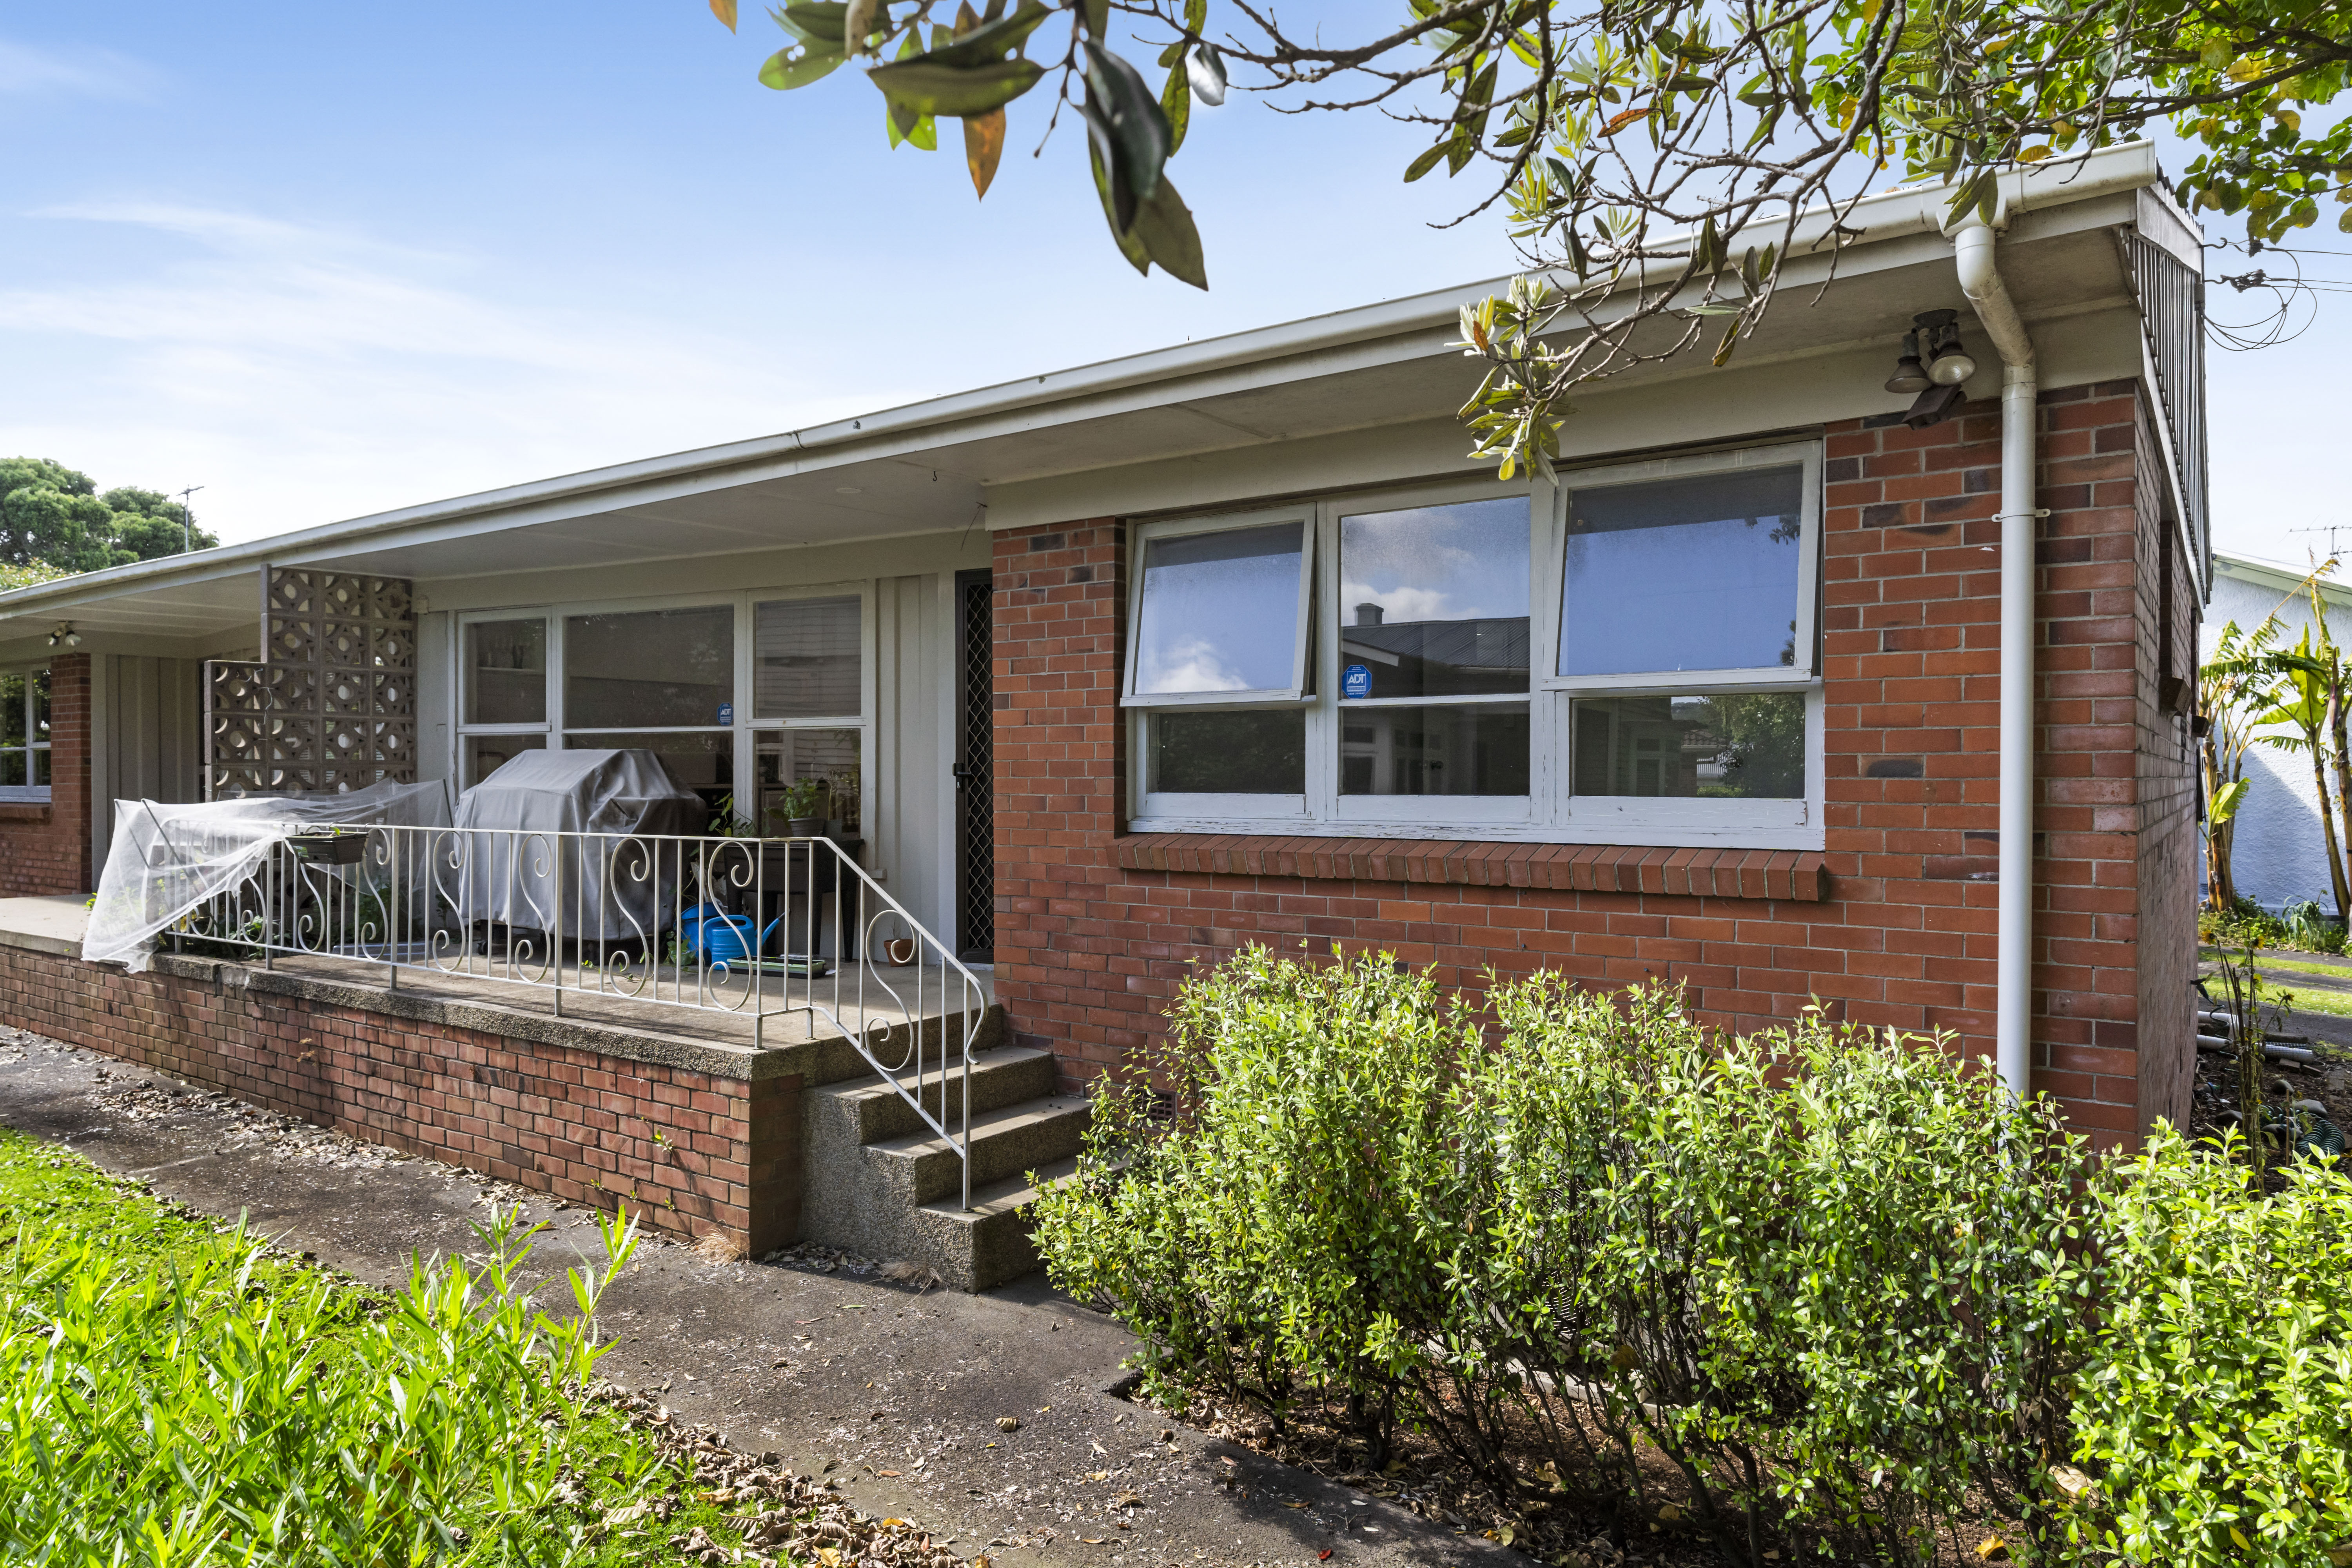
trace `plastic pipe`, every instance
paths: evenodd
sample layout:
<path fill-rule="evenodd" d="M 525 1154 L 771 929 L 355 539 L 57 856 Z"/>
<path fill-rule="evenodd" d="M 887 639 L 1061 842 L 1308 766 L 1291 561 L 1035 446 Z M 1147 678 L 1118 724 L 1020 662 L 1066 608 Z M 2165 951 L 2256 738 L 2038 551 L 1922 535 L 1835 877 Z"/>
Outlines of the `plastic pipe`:
<path fill-rule="evenodd" d="M 1999 879 L 1997 937 L 1996 1062 L 2003 1083 L 2021 1098 L 2030 1091 L 2032 1065 L 2033 801 L 2037 375 L 2032 344 L 1997 268 L 1994 232 L 1973 216 L 1953 237 L 1959 284 L 2001 360 L 2000 633 L 1999 727 Z"/>

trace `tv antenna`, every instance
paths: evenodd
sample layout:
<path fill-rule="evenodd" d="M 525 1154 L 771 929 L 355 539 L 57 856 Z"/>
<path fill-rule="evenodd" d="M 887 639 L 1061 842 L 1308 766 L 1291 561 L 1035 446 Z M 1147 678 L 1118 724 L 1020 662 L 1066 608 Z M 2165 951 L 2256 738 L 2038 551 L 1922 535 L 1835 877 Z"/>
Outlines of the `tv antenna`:
<path fill-rule="evenodd" d="M 2286 531 L 2302 534 L 2323 533 L 2327 536 L 2327 555 L 2331 560 L 2340 558 L 2341 552 L 2336 542 L 2336 536 L 2340 533 L 2352 533 L 2352 523 L 2291 529 Z"/>

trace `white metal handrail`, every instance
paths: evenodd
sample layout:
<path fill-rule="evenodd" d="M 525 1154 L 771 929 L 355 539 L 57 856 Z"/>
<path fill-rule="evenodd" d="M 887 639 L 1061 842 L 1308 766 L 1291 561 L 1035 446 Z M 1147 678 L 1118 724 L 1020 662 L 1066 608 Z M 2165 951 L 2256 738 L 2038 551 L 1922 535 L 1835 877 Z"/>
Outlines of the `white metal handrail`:
<path fill-rule="evenodd" d="M 969 1079 L 988 997 L 980 979 L 831 837 L 746 838 L 436 826 L 288 825 L 281 843 L 246 878 L 200 906 L 169 932 L 174 948 L 222 948 L 272 967 L 280 957 L 338 959 L 380 966 L 394 989 L 404 974 L 465 977 L 546 993 L 560 1017 L 567 993 L 749 1017 L 755 1048 L 763 1047 L 770 1019 L 798 1015 L 841 1034 L 962 1162 L 964 1206 L 971 1206 Z M 215 851 L 199 830 L 174 834 L 169 853 L 200 859 Z"/>

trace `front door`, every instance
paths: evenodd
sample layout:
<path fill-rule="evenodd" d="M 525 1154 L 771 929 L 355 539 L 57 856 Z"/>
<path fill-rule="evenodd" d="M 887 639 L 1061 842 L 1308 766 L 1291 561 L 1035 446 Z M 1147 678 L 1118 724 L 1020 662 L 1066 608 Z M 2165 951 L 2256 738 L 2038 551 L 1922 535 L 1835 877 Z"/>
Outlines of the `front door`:
<path fill-rule="evenodd" d="M 964 571 L 956 574 L 956 652 L 959 674 L 956 737 L 951 766 L 956 787 L 957 874 L 956 924 L 958 956 L 966 963 L 992 963 L 993 928 L 992 782 L 992 579 L 989 571 Z"/>

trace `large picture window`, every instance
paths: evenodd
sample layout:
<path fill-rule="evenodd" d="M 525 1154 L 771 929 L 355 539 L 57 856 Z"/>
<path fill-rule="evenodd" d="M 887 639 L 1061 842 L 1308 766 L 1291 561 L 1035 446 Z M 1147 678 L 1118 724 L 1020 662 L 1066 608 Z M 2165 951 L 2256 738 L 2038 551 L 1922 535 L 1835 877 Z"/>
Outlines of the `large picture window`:
<path fill-rule="evenodd" d="M 816 817 L 839 833 L 862 832 L 872 690 L 870 593 L 856 584 L 730 595 L 717 603 L 592 605 L 472 612 L 460 616 L 457 630 L 459 784 L 470 787 L 526 751 L 641 749 L 654 752 L 670 775 L 740 828 L 781 836 L 793 821 Z"/>
<path fill-rule="evenodd" d="M 1556 484 L 1493 484 L 1326 500 L 1293 512 L 1146 523 L 1137 527 L 1125 692 L 1138 759 L 1130 821 L 1137 829 L 1522 838 L 1554 841 L 1813 847 L 1820 846 L 1820 701 L 1815 653 L 1820 458 L 1810 441 L 1570 472 Z"/>

